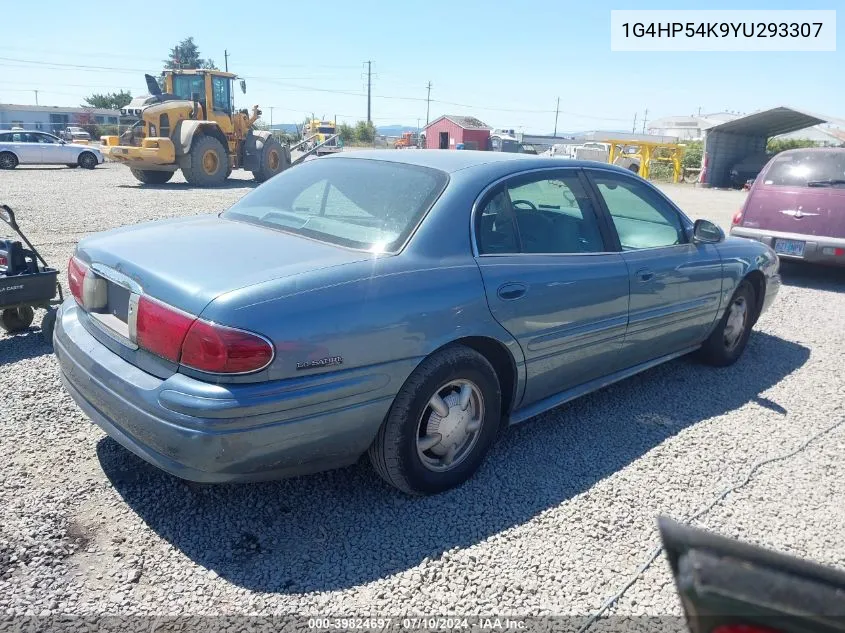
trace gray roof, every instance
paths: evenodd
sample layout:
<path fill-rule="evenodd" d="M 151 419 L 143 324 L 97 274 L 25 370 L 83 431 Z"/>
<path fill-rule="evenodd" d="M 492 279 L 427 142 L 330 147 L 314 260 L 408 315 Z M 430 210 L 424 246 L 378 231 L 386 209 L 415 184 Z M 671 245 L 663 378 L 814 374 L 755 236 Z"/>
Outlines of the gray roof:
<path fill-rule="evenodd" d="M 718 124 L 708 128 L 708 134 L 715 132 L 724 132 L 736 134 L 757 135 L 770 137 L 799 130 L 830 121 L 835 121 L 835 119 L 785 106 L 780 106 L 771 109 L 758 112 Z"/>
<path fill-rule="evenodd" d="M 604 168 L 630 173 L 630 171 L 610 164 L 539 156 L 530 154 L 473 150 L 456 150 L 422 149 L 402 151 L 390 150 L 362 150 L 346 151 L 322 157 L 318 160 L 333 160 L 366 159 L 395 162 L 432 168 L 451 173 L 467 168 L 494 163 L 519 162 L 521 167 L 529 169 L 538 167 L 574 168 L 600 165 Z"/>
<path fill-rule="evenodd" d="M 425 127 L 427 128 L 444 118 L 449 120 L 464 129 L 469 130 L 491 130 L 492 128 L 477 118 L 469 116 L 449 115 L 443 115 Z"/>

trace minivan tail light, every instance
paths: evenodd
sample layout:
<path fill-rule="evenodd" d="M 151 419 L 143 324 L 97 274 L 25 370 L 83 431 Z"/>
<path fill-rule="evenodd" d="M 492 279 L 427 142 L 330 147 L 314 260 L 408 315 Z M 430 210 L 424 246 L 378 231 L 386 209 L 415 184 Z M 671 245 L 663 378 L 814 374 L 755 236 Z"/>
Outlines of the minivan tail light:
<path fill-rule="evenodd" d="M 741 209 L 736 212 L 732 218 L 731 222 L 732 226 L 734 226 L 738 225 L 742 222 L 743 216 L 743 209 Z"/>
<path fill-rule="evenodd" d="M 68 266 L 68 285 L 72 295 L 80 306 L 84 306 L 83 293 L 84 285 L 84 281 L 90 267 L 74 255 L 69 261 Z"/>
<path fill-rule="evenodd" d="M 139 347 L 175 363 L 179 362 L 183 341 L 196 317 L 188 314 L 142 294 L 138 299 L 133 338 Z"/>
<path fill-rule="evenodd" d="M 223 374 L 238 374 L 255 372 L 269 365 L 274 356 L 274 348 L 268 340 L 256 334 L 198 319 L 191 325 L 182 345 L 181 365 L 203 372 Z"/>

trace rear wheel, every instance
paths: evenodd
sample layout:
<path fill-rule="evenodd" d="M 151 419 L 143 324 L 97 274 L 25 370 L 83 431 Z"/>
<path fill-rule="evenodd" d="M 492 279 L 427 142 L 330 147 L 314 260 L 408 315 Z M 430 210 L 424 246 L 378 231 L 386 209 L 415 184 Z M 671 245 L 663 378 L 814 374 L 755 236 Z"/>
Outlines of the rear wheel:
<path fill-rule="evenodd" d="M 174 172 L 168 171 L 145 170 L 135 169 L 133 168 L 129 170 L 136 179 L 145 184 L 163 184 L 168 182 L 173 176 Z"/>
<path fill-rule="evenodd" d="M 78 165 L 85 169 L 93 169 L 97 166 L 98 162 L 96 157 L 93 153 L 85 151 L 81 153 L 78 158 Z"/>
<path fill-rule="evenodd" d="M 736 362 L 742 354 L 747 344 L 755 318 L 756 304 L 756 295 L 753 287 L 747 280 L 743 280 L 737 288 L 725 313 L 710 336 L 699 351 L 699 357 L 707 364 L 721 367 L 728 366 Z"/>
<path fill-rule="evenodd" d="M 7 169 L 5 170 L 14 169 L 18 164 L 18 160 L 16 156 L 10 152 L 4 152 L 0 154 L 0 169 Z"/>
<path fill-rule="evenodd" d="M 493 367 L 482 355 L 464 346 L 454 346 L 440 351 L 423 361 L 407 380 L 396 397 L 387 417 L 369 450 L 370 460 L 378 474 L 390 484 L 410 494 L 430 494 L 444 491 L 462 484 L 479 469 L 497 434 L 501 415 L 501 398 L 499 382 Z"/>
<path fill-rule="evenodd" d="M 202 136 L 195 139 L 190 150 L 191 162 L 190 168 L 183 168 L 183 174 L 187 182 L 193 185 L 204 186 L 214 186 L 222 184 L 227 177 L 228 163 L 228 156 L 222 143 L 216 138 L 212 136 Z"/>
<path fill-rule="evenodd" d="M 0 313 L 0 327 L 8 333 L 13 333 L 25 330 L 30 326 L 34 318 L 34 312 L 31 307 L 25 306 L 26 307 L 4 309 Z"/>
<path fill-rule="evenodd" d="M 264 143 L 261 155 L 260 168 L 252 172 L 255 180 L 258 182 L 263 182 L 274 176 L 290 166 L 291 161 L 289 151 L 287 147 L 283 146 L 275 138 L 269 138 Z"/>

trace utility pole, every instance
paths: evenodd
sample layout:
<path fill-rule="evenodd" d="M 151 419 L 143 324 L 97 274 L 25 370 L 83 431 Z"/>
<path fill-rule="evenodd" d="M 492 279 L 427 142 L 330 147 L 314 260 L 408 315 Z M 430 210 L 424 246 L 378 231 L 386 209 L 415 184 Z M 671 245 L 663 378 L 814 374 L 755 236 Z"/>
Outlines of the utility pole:
<path fill-rule="evenodd" d="M 427 97 L 426 102 L 427 100 L 426 113 L 426 127 L 429 123 L 430 101 L 430 94 L 432 85 L 430 80 L 427 85 Z"/>
<path fill-rule="evenodd" d="M 271 131 L 273 128 L 273 113 L 274 107 L 272 106 L 270 106 L 270 125 Z"/>
<path fill-rule="evenodd" d="M 636 133 L 637 118 L 637 114 L 635 111 L 633 122 L 632 133 Z"/>
<path fill-rule="evenodd" d="M 224 50 L 224 55 L 225 71 L 228 72 L 228 52 L 225 48 Z"/>
<path fill-rule="evenodd" d="M 700 118 L 701 114 L 701 108 L 699 105 L 698 110 L 698 115 Z"/>
<path fill-rule="evenodd" d="M 646 125 L 647 121 L 648 109 L 646 108 L 644 112 L 644 117 L 643 122 L 642 133 L 645 134 L 646 132 Z"/>
<path fill-rule="evenodd" d="M 554 134 L 552 135 L 556 137 L 557 133 L 558 118 L 559 112 L 559 102 L 560 100 L 558 96 L 556 104 L 555 119 Z"/>
<path fill-rule="evenodd" d="M 35 98 L 35 104 L 38 105 L 39 105 L 38 98 L 38 94 L 39 90 L 34 90 Z"/>
<path fill-rule="evenodd" d="M 367 122 L 371 124 L 371 67 L 372 61 L 367 61 L 366 63 L 368 68 L 367 73 Z"/>

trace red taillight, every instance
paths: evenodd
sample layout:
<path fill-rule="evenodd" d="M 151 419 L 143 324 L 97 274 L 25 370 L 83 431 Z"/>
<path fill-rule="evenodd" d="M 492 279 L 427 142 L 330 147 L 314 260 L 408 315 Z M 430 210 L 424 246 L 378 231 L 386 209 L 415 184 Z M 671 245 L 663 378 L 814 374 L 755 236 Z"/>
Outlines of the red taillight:
<path fill-rule="evenodd" d="M 83 297 L 83 287 L 84 279 L 89 269 L 87 265 L 75 256 L 69 260 L 68 269 L 68 284 L 72 295 L 80 306 L 84 306 Z"/>
<path fill-rule="evenodd" d="M 841 248 L 835 248 L 834 251 L 834 255 L 837 256 L 845 256 L 845 249 Z"/>
<path fill-rule="evenodd" d="M 8 267 L 8 260 L 6 256 L 0 255 L 0 266 L 7 267 Z"/>
<path fill-rule="evenodd" d="M 186 366 L 204 372 L 233 374 L 257 371 L 267 366 L 273 359 L 274 351 L 270 342 L 259 336 L 248 332 L 223 326 L 198 319 L 191 326 L 182 345 L 181 363 Z"/>
<path fill-rule="evenodd" d="M 741 208 L 740 210 L 736 212 L 732 218 L 731 223 L 733 226 L 738 225 L 742 222 L 743 216 L 743 211 Z"/>
<path fill-rule="evenodd" d="M 138 301 L 135 335 L 135 340 L 139 347 L 173 362 L 179 362 L 182 344 L 188 331 L 196 317 L 183 312 L 142 295 Z"/>

